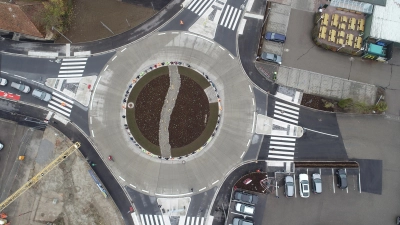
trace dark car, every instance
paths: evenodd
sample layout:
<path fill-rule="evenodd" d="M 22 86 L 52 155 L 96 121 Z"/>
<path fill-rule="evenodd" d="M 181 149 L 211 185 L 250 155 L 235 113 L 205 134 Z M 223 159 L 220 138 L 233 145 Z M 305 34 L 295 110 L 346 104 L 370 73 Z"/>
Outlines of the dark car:
<path fill-rule="evenodd" d="M 284 35 L 272 32 L 267 32 L 265 36 L 265 39 L 271 41 L 277 42 L 284 43 L 286 39 L 286 36 Z"/>
<path fill-rule="evenodd" d="M 281 60 L 281 56 L 271 53 L 263 52 L 261 55 L 261 59 L 263 59 L 263 60 L 272 62 L 276 63 L 281 64 L 282 58 Z"/>
<path fill-rule="evenodd" d="M 258 201 L 258 196 L 248 193 L 240 191 L 236 191 L 234 195 L 234 199 L 239 201 L 252 204 L 256 204 Z"/>
<path fill-rule="evenodd" d="M 341 189 L 346 189 L 347 187 L 347 177 L 345 169 L 339 169 L 336 171 L 337 181 L 337 186 Z"/>

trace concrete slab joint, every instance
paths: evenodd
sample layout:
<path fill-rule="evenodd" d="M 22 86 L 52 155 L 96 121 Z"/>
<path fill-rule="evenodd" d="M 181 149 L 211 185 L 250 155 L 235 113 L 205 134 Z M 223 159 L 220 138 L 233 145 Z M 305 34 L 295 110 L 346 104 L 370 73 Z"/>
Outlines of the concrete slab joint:
<path fill-rule="evenodd" d="M 175 105 L 181 84 L 181 79 L 178 70 L 178 66 L 168 66 L 169 68 L 170 85 L 162 108 L 160 120 L 159 139 L 159 143 L 162 157 L 169 158 L 171 157 L 171 147 L 169 143 L 169 127 L 170 119 L 173 109 Z"/>

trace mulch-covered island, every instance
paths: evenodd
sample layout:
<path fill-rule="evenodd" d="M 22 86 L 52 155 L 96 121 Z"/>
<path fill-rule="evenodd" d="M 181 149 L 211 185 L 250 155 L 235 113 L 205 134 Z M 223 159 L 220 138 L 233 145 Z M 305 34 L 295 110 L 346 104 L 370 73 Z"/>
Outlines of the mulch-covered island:
<path fill-rule="evenodd" d="M 190 69 L 183 67 L 178 67 L 181 80 L 181 84 L 174 108 L 170 117 L 169 132 L 169 142 L 171 146 L 172 157 L 177 157 L 187 155 L 200 148 L 209 139 L 215 128 L 218 117 L 218 103 L 210 103 L 204 89 L 211 85 L 202 75 Z M 168 67 L 162 67 L 148 73 L 140 79 L 134 87 L 127 101 L 134 103 L 133 109 L 127 108 L 127 119 L 129 128 L 136 141 L 146 150 L 156 155 L 160 155 L 159 140 L 159 132 L 161 113 L 170 83 L 170 79 L 168 73 Z"/>
<path fill-rule="evenodd" d="M 263 180 L 265 180 L 267 177 L 267 173 L 261 172 L 254 172 L 244 176 L 240 179 L 237 182 L 234 186 L 234 188 L 246 190 L 255 192 L 264 193 L 269 193 L 268 191 L 266 192 L 266 188 L 262 186 L 260 182 Z M 249 179 L 252 181 L 246 185 L 244 181 L 249 181 L 248 179 Z"/>

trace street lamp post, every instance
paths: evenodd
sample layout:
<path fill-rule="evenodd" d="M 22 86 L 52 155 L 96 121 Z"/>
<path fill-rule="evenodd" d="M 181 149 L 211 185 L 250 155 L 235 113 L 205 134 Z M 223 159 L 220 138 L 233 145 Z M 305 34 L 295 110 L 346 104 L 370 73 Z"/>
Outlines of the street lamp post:
<path fill-rule="evenodd" d="M 317 22 L 317 24 L 318 24 L 320 20 L 324 18 L 321 14 L 321 16 L 320 18 Z"/>
<path fill-rule="evenodd" d="M 355 53 L 357 54 L 359 52 L 364 50 L 364 47 L 362 47 Z"/>
<path fill-rule="evenodd" d="M 343 45 L 339 48 L 338 48 L 337 52 L 338 51 L 344 47 L 345 47 L 345 44 L 341 44 Z"/>
<path fill-rule="evenodd" d="M 60 32 L 53 26 L 52 25 L 52 30 L 55 30 L 56 31 L 61 35 L 67 40 L 71 43 L 73 42 L 70 40 Z"/>

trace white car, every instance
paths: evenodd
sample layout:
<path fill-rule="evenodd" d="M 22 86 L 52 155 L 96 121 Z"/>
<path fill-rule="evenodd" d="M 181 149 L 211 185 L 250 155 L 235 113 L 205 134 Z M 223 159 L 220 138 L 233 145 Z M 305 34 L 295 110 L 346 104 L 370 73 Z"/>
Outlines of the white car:
<path fill-rule="evenodd" d="M 254 213 L 255 207 L 250 205 L 246 205 L 241 203 L 236 203 L 236 204 L 235 208 L 237 212 L 245 213 L 246 214 L 253 215 Z"/>
<path fill-rule="evenodd" d="M 310 189 L 309 185 L 308 176 L 307 174 L 299 174 L 299 182 L 300 196 L 303 198 L 308 198 L 310 194 Z"/>
<path fill-rule="evenodd" d="M 0 85 L 2 86 L 6 86 L 8 82 L 7 79 L 3 78 L 0 78 Z"/>

